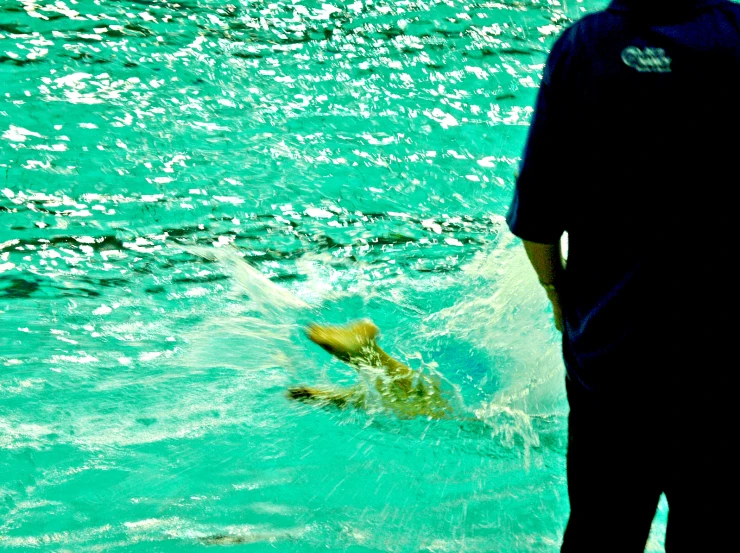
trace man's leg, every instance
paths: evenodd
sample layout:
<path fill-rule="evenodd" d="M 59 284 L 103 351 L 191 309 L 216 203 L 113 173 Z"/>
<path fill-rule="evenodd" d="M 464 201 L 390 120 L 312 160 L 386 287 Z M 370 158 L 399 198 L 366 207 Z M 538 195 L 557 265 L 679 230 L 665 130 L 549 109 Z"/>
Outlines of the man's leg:
<path fill-rule="evenodd" d="M 661 493 L 656 455 L 652 441 L 652 432 L 660 431 L 651 427 L 651 422 L 635 411 L 626 398 L 621 405 L 616 402 L 595 404 L 588 393 L 570 380 L 567 384 L 570 407 L 567 464 L 568 490 L 571 510 L 561 549 L 561 553 L 643 553 Z"/>
<path fill-rule="evenodd" d="M 701 392 L 695 389 L 680 395 L 684 399 L 667 416 L 666 425 L 670 430 L 670 440 L 667 449 L 666 464 L 668 471 L 665 491 L 668 502 L 669 512 L 666 533 L 666 553 L 723 553 L 738 549 L 736 503 L 740 491 L 738 484 L 736 455 L 730 448 L 736 448 L 736 416 L 722 412 L 722 406 L 734 406 L 734 398 L 730 397 L 731 385 L 720 391 L 718 386 L 708 392 L 711 397 L 697 397 Z"/>

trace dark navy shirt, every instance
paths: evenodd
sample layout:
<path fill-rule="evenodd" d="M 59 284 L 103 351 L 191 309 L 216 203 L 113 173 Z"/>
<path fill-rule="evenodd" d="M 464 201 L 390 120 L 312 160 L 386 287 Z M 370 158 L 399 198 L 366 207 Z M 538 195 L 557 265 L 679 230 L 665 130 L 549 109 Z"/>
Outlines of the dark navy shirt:
<path fill-rule="evenodd" d="M 524 240 L 555 244 L 564 232 L 568 232 L 569 252 L 562 292 L 565 312 L 564 351 L 569 377 L 591 390 L 620 388 L 620 384 L 637 381 L 658 383 L 675 375 L 679 361 L 686 370 L 703 370 L 712 354 L 729 353 L 727 325 L 719 322 L 723 314 L 738 317 L 728 306 L 737 289 L 731 264 L 737 214 L 735 192 L 740 180 L 740 5 L 726 0 L 614 0 L 606 10 L 586 16 L 562 32 L 548 57 L 508 220 L 512 232 Z"/>

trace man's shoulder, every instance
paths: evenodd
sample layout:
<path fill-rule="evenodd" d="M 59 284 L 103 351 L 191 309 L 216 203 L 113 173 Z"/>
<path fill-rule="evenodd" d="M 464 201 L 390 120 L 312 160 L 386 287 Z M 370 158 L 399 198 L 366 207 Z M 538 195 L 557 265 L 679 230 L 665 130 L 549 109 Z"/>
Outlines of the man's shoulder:
<path fill-rule="evenodd" d="M 737 11 L 735 12 L 740 14 L 740 0 L 716 0 L 710 5 L 717 6 L 726 8 Z"/>
<path fill-rule="evenodd" d="M 740 21 L 740 0 L 721 0 L 717 6 L 721 9 L 734 14 L 736 21 Z"/>
<path fill-rule="evenodd" d="M 562 70 L 564 66 L 569 66 L 577 62 L 580 52 L 586 51 L 596 38 L 603 40 L 603 34 L 597 29 L 604 29 L 609 27 L 609 21 L 612 16 L 604 10 L 588 14 L 564 27 L 551 48 L 549 53 L 545 71 L 545 80 L 549 81 L 551 75 Z"/>
<path fill-rule="evenodd" d="M 613 14 L 605 10 L 590 13 L 572 22 L 563 28 L 550 51 L 556 55 L 560 55 L 567 52 L 570 53 L 587 45 L 596 33 L 615 24 L 617 21 Z"/>

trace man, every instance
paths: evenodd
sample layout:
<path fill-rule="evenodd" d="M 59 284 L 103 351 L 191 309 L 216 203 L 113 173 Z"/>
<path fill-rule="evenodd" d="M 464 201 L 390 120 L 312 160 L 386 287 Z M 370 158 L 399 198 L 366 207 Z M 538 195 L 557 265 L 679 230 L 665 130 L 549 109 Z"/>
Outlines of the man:
<path fill-rule="evenodd" d="M 563 539 L 562 553 L 643 552 L 661 493 L 665 493 L 669 507 L 665 551 L 718 552 L 738 547 L 731 545 L 729 514 L 736 510 L 722 503 L 736 500 L 736 478 L 728 466 L 731 418 L 722 415 L 729 389 L 726 373 L 734 353 L 735 331 L 725 318 L 737 314 L 729 243 L 734 229 L 740 116 L 740 5 L 727 0 L 614 0 L 606 10 L 588 15 L 564 31 L 548 57 L 508 221 L 511 231 L 522 239 L 531 262 L 552 304 L 556 327 L 562 332 L 570 409 L 567 472 L 571 512 Z M 568 232 L 568 263 L 561 262 L 560 239 Z"/>

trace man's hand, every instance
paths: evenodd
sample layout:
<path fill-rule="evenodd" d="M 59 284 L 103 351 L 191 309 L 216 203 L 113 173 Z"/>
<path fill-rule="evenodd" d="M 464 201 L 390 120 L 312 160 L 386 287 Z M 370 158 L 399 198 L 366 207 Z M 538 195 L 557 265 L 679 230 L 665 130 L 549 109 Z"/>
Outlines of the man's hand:
<path fill-rule="evenodd" d="M 554 320 L 555 325 L 557 330 L 562 333 L 564 329 L 564 325 L 563 312 L 561 304 L 560 295 L 557 289 L 551 289 L 547 291 L 547 295 L 552 305 Z"/>
<path fill-rule="evenodd" d="M 543 286 L 552 305 L 556 329 L 562 333 L 564 324 L 561 297 L 556 285 L 560 282 L 564 268 L 560 246 L 560 242 L 552 244 L 542 244 L 524 240 L 523 243 L 528 257 L 535 271 L 540 282 Z"/>

